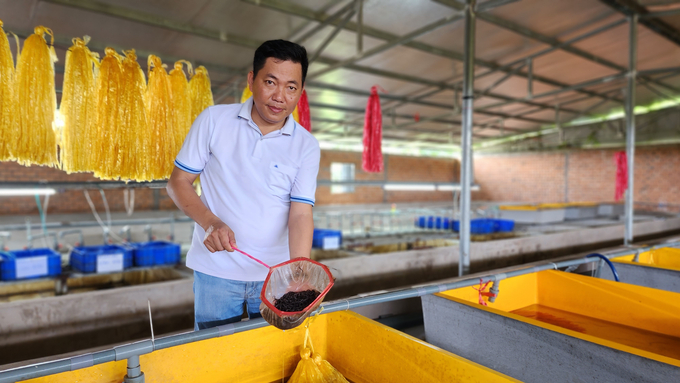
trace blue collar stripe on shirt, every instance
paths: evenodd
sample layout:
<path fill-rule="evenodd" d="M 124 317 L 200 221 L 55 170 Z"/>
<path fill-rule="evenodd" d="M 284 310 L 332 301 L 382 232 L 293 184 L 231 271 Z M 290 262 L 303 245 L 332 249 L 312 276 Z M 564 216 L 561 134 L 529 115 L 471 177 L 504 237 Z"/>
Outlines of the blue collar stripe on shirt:
<path fill-rule="evenodd" d="M 186 172 L 194 174 L 199 174 L 203 171 L 201 170 L 194 169 L 185 165 L 177 160 L 174 161 L 174 162 L 177 167 Z"/>
<path fill-rule="evenodd" d="M 291 196 L 290 199 L 293 202 L 300 202 L 309 204 L 313 206 L 314 206 L 314 201 L 306 198 L 299 197 L 295 197 Z"/>

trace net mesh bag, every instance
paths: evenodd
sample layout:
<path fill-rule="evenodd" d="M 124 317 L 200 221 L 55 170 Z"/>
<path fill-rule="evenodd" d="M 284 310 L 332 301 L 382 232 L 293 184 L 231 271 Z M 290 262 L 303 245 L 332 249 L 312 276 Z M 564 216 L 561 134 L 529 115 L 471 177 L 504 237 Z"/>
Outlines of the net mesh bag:
<path fill-rule="evenodd" d="M 191 102 L 188 82 L 183 69 L 183 63 L 187 65 L 188 71 L 190 75 L 194 72 L 191 65 L 188 61 L 180 60 L 174 63 L 174 68 L 169 72 L 172 94 L 172 106 L 174 122 L 173 126 L 174 130 L 176 146 L 174 156 L 178 153 L 190 128 L 193 121 L 191 119 Z"/>
<path fill-rule="evenodd" d="M 147 123 L 152 132 L 151 136 L 152 146 L 156 151 L 153 155 L 155 160 L 151 169 L 151 175 L 153 179 L 168 179 L 174 166 L 175 146 L 175 138 L 173 126 L 172 99 L 171 86 L 169 76 L 164 68 L 160 58 L 152 54 L 148 58 L 148 83 L 146 103 Z"/>
<path fill-rule="evenodd" d="M 2 161 L 14 159 L 13 153 L 13 146 L 11 143 L 15 142 L 17 134 L 16 127 L 16 113 L 14 112 L 16 105 L 14 95 L 14 87 L 15 69 L 8 38 L 3 29 L 3 23 L 0 19 L 0 161 Z"/>
<path fill-rule="evenodd" d="M 209 75 L 207 70 L 204 66 L 200 66 L 194 69 L 194 74 L 189 82 L 189 90 L 191 102 L 191 124 L 196 118 L 196 117 L 208 107 L 214 105 L 214 102 L 211 88 Z"/>
<path fill-rule="evenodd" d="M 332 275 L 328 268 L 322 264 L 307 258 L 297 258 L 271 267 L 265 281 L 261 293 L 261 300 L 260 311 L 264 319 L 271 325 L 284 330 L 293 328 L 299 325 L 319 306 L 334 283 Z M 276 309 L 276 300 L 289 292 L 299 292 L 307 290 L 314 290 L 320 293 L 312 303 L 300 311 L 289 312 Z"/>
<path fill-rule="evenodd" d="M 66 56 L 62 98 L 60 111 L 64 120 L 63 136 L 61 144 L 60 160 L 66 173 L 92 171 L 93 167 L 90 161 L 90 154 L 93 149 L 91 141 L 85 138 L 90 136 L 96 122 L 95 104 L 95 67 L 99 65 L 97 55 L 91 52 L 86 45 L 90 38 L 86 35 L 83 39 L 74 37 L 72 47 L 67 51 Z"/>
<path fill-rule="evenodd" d="M 124 51 L 125 56 L 122 62 L 121 115 L 121 129 L 126 135 L 127 140 L 126 147 L 121 153 L 121 172 L 120 177 L 125 180 L 132 179 L 139 181 L 150 181 L 150 160 L 155 152 L 151 147 L 150 133 L 146 121 L 145 101 L 146 93 L 146 82 L 144 73 L 137 61 L 135 50 Z"/>
<path fill-rule="evenodd" d="M 105 51 L 105 55 L 100 64 L 100 69 L 96 81 L 96 128 L 92 130 L 90 140 L 93 149 L 91 155 L 95 176 L 104 179 L 115 179 L 120 173 L 119 153 L 121 140 L 120 128 L 120 102 L 122 73 L 120 57 L 113 48 L 107 47 Z"/>
<path fill-rule="evenodd" d="M 33 164 L 52 166 L 57 165 L 57 137 L 55 133 L 53 124 L 56 110 L 56 99 L 54 73 L 54 63 L 57 59 L 53 46 L 49 46 L 44 38 L 45 34 L 49 35 L 53 45 L 53 34 L 51 30 L 43 26 L 39 26 L 34 29 L 34 33 L 25 40 L 22 52 L 17 61 L 15 83 L 16 111 L 19 129 L 15 147 L 15 157 L 19 163 L 27 166 Z"/>

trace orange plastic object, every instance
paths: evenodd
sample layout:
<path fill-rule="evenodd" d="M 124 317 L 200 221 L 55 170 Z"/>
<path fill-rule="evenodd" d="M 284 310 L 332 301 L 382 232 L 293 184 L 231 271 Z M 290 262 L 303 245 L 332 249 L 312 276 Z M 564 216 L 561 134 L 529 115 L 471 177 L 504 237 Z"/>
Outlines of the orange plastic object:
<path fill-rule="evenodd" d="M 172 106 L 172 96 L 169 76 L 162 65 L 161 59 L 153 54 L 148 57 L 148 81 L 146 105 L 147 119 L 151 133 L 151 147 L 150 160 L 152 160 L 151 173 L 151 179 L 164 179 L 169 177 L 174 166 L 174 157 L 176 149 L 171 106 Z"/>
<path fill-rule="evenodd" d="M 173 123 L 175 138 L 176 149 L 173 156 L 176 156 L 180 149 L 193 121 L 191 118 L 192 114 L 191 100 L 187 78 L 183 70 L 183 63 L 187 64 L 187 68 L 190 75 L 194 72 L 190 63 L 184 60 L 175 62 L 173 71 L 172 69 L 169 74 L 172 92 L 172 101 Z"/>
<path fill-rule="evenodd" d="M 84 39 L 73 38 L 73 46 L 66 52 L 66 57 L 62 99 L 60 109 L 64 122 L 60 156 L 62 167 L 67 173 L 93 171 L 94 167 L 90 160 L 90 154 L 93 150 L 92 141 L 84 138 L 91 137 L 93 131 L 96 127 L 95 76 L 94 68 L 99 65 L 98 56 L 91 52 L 86 45 L 90 38 L 86 35 Z"/>
<path fill-rule="evenodd" d="M 191 100 L 191 106 L 192 110 L 191 115 L 191 124 L 201 112 L 208 107 L 214 105 L 213 95 L 212 94 L 209 75 L 207 70 L 204 66 L 200 66 L 195 69 L 195 72 L 189 83 L 189 88 Z"/>
<path fill-rule="evenodd" d="M 145 100 L 147 87 L 144 73 L 137 61 L 137 57 L 134 50 L 124 51 L 125 57 L 122 61 L 121 111 L 121 130 L 126 136 L 126 145 L 121 152 L 121 167 L 120 178 L 125 180 L 150 181 L 150 161 L 153 157 L 154 152 L 151 147 L 150 133 L 146 120 Z"/>
<path fill-rule="evenodd" d="M 35 164 L 53 166 L 57 165 L 57 140 L 53 125 L 56 108 L 56 98 L 54 76 L 54 63 L 57 58 L 53 47 L 48 46 L 43 34 L 51 35 L 51 44 L 53 44 L 53 34 L 51 30 L 43 26 L 39 26 L 34 29 L 34 33 L 25 40 L 23 49 L 17 63 L 15 83 L 17 105 L 16 107 L 19 132 L 15 143 L 16 151 L 15 155 L 18 162 L 25 165 Z"/>
<path fill-rule="evenodd" d="M 121 165 L 119 155 L 121 147 L 120 100 L 122 75 L 121 58 L 113 48 L 107 47 L 105 51 L 105 56 L 101 61 L 99 74 L 96 83 L 96 128 L 92 132 L 91 140 L 93 149 L 91 155 L 95 176 L 104 179 L 113 179 L 119 177 Z"/>
<path fill-rule="evenodd" d="M 14 93 L 14 87 L 15 69 L 11 51 L 7 37 L 2 27 L 3 23 L 0 19 L 0 161 L 4 161 L 14 159 L 12 152 L 13 147 L 10 143 L 16 142 L 16 129 L 14 119 L 16 115 L 14 111 L 16 107 Z"/>

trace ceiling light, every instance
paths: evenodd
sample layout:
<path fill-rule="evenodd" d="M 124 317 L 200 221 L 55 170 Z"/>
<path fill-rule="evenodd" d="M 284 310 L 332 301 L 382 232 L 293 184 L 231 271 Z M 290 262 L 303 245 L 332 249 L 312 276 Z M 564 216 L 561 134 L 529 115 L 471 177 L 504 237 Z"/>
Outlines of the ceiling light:
<path fill-rule="evenodd" d="M 393 191 L 435 191 L 436 189 L 435 184 L 402 184 L 393 183 L 384 185 L 384 190 Z"/>
<path fill-rule="evenodd" d="M 0 196 L 24 196 L 45 195 L 52 195 L 56 193 L 56 190 L 52 188 L 2 188 L 0 191 Z"/>

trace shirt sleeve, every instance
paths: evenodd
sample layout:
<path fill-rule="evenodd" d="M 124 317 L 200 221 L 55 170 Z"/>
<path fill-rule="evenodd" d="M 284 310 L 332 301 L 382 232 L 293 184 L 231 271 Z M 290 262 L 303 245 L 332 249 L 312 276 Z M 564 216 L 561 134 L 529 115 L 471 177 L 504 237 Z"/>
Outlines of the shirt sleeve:
<path fill-rule="evenodd" d="M 291 192 L 290 202 L 299 202 L 309 204 L 314 206 L 315 202 L 316 183 L 320 160 L 320 149 L 317 141 L 314 139 L 314 145 L 310 145 L 310 148 L 303 157 L 303 161 L 296 176 Z"/>
<path fill-rule="evenodd" d="M 192 125 L 174 162 L 175 166 L 184 171 L 193 174 L 201 174 L 211 156 L 210 144 L 212 133 L 212 121 L 210 112 L 210 108 L 206 108 L 196 119 Z"/>

